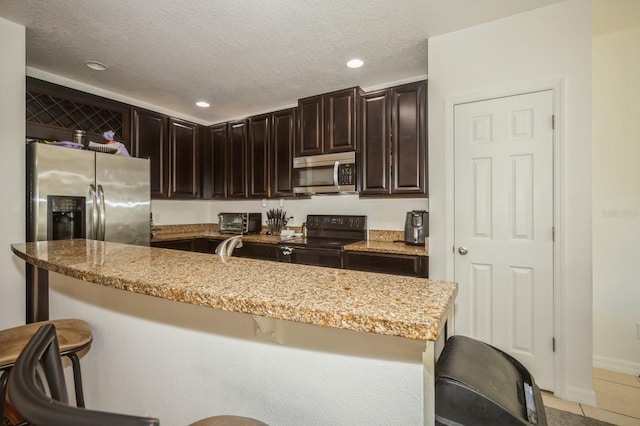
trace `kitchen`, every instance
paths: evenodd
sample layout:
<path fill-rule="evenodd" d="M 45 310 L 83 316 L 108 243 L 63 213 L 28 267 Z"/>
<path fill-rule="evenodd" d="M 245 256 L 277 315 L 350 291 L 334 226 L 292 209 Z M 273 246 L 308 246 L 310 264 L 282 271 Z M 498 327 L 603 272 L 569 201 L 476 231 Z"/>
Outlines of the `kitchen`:
<path fill-rule="evenodd" d="M 564 384 L 557 389 L 569 399 L 588 401 L 591 396 L 591 353 L 581 348 L 591 348 L 591 275 L 590 271 L 591 243 L 588 233 L 591 207 L 590 182 L 590 130 L 581 123 L 588 122 L 591 87 L 587 70 L 591 69 L 590 54 L 591 38 L 589 25 L 591 10 L 587 3 L 570 1 L 533 11 L 499 22 L 484 24 L 472 29 L 429 39 L 429 111 L 430 273 L 431 277 L 447 277 L 447 251 L 444 246 L 446 225 L 445 212 L 446 151 L 434 141 L 445 140 L 445 99 L 456 94 L 507 86 L 512 82 L 549 80 L 563 75 L 566 83 L 564 134 L 568 141 L 565 152 L 567 180 L 564 189 L 569 194 L 564 217 L 568 218 L 564 236 L 563 250 L 567 257 L 563 273 L 566 278 L 561 312 L 571 313 L 569 317 L 560 315 L 561 328 L 566 334 L 559 342 L 563 350 L 560 357 L 564 370 Z M 425 207 L 402 204 L 402 209 L 374 200 L 359 200 L 351 195 L 299 201 L 294 203 L 325 203 L 298 209 L 285 199 L 285 209 L 293 214 L 297 222 L 308 213 L 325 213 L 333 203 L 339 203 L 343 214 L 358 214 L 365 210 L 368 215 L 380 215 L 372 223 L 379 229 L 400 229 L 404 211 Z M 10 99 L 19 104 L 23 103 L 24 85 L 17 83 L 24 76 L 23 41 L 18 30 L 7 24 L 9 35 L 3 40 L 15 40 L 15 59 L 4 64 L 2 70 L 7 89 L 2 93 L 14 93 L 13 98 L 8 97 L 3 100 L 3 139 L 22 140 L 24 136 L 23 120 L 20 108 L 11 107 Z M 212 202 L 213 208 L 200 201 L 161 201 L 154 204 L 158 224 L 215 222 L 219 203 Z M 22 240 L 23 215 L 21 203 L 14 203 L 3 214 L 3 242 L 10 243 Z M 2 169 L 6 181 L 15 181 L 15 177 L 24 175 L 21 165 L 24 154 L 21 147 L 6 150 Z M 3 265 L 17 277 L 11 291 L 2 295 L 13 299 L 22 299 L 21 275 L 15 260 L 7 255 Z M 261 202 L 239 201 L 225 204 L 224 211 L 262 211 Z M 2 308 L 7 324 L 23 318 L 22 304 L 16 303 Z M 506 40 L 528 46 L 526 58 L 504 60 L 514 53 Z M 7 188 L 7 195 L 15 192 L 14 199 L 24 200 L 24 193 L 18 188 Z M 31 76 L 56 80 L 55 76 L 30 69 Z M 474 64 L 474 80 L 461 71 L 467 69 L 466 60 Z M 491 46 L 492 58 L 480 59 L 475 56 L 487 52 L 486 46 Z M 280 200 L 268 201 L 268 208 L 277 208 Z M 549 48 L 551 36 L 555 40 L 553 49 Z M 543 29 L 536 23 L 541 21 L 547 23 Z M 567 51 L 573 52 L 570 59 L 565 56 Z M 496 62 L 500 63 L 500 72 L 496 72 Z M 528 64 L 532 61 L 538 66 L 531 68 Z"/>

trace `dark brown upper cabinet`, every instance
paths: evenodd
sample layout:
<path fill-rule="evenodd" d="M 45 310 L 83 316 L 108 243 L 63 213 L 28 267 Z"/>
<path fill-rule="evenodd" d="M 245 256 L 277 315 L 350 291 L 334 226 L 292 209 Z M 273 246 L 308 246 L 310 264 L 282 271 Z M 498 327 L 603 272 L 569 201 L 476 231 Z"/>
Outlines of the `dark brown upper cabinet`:
<path fill-rule="evenodd" d="M 298 104 L 299 116 L 299 137 L 295 152 L 295 156 L 305 156 L 356 150 L 358 98 L 361 90 L 355 87 L 321 95 L 300 99 Z"/>
<path fill-rule="evenodd" d="M 368 93 L 362 94 L 360 104 L 361 109 L 360 124 L 360 183 L 360 196 L 404 195 L 409 196 L 427 196 L 427 141 L 426 80 Z"/>
<path fill-rule="evenodd" d="M 273 112 L 272 136 L 271 145 L 271 174 L 270 197 L 293 197 L 293 177 L 292 173 L 294 150 L 296 138 L 296 108 Z"/>
<path fill-rule="evenodd" d="M 227 160 L 228 128 L 227 123 L 217 124 L 206 129 L 201 140 L 202 144 L 201 154 L 202 186 L 202 198 L 209 199 L 225 199 L 227 196 Z"/>
<path fill-rule="evenodd" d="M 135 108 L 132 114 L 133 140 L 132 155 L 141 158 L 150 158 L 150 186 L 152 198 L 164 198 L 168 196 L 168 158 L 169 150 L 168 145 L 167 126 L 168 118 L 161 114 L 141 109 Z"/>
<path fill-rule="evenodd" d="M 360 195 L 390 195 L 391 170 L 390 166 L 391 120 L 391 94 L 389 89 L 362 94 L 361 99 L 361 122 L 360 137 L 361 135 L 359 168 L 361 174 Z"/>
<path fill-rule="evenodd" d="M 248 162 L 249 178 L 249 197 L 254 198 L 288 197 L 293 196 L 292 171 L 293 152 L 295 140 L 295 109 L 294 108 L 256 116 L 249 118 L 249 134 Z"/>
<path fill-rule="evenodd" d="M 198 125 L 177 119 L 170 118 L 169 121 L 170 176 L 169 193 L 169 198 L 178 198 L 183 199 L 200 197 L 200 183 L 198 157 L 199 144 L 198 143 Z"/>
<path fill-rule="evenodd" d="M 247 184 L 247 119 L 228 123 L 228 134 L 227 189 L 227 194 L 229 198 L 247 198 Z"/>
<path fill-rule="evenodd" d="M 248 163 L 248 196 L 254 198 L 266 198 L 270 196 L 270 150 L 271 138 L 272 114 L 264 114 L 249 118 Z"/>

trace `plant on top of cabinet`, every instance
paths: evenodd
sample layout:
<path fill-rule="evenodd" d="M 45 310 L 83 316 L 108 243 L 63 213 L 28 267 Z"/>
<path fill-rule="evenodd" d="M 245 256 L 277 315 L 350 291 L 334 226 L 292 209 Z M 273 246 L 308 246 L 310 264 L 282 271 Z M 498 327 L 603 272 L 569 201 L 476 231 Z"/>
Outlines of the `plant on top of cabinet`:
<path fill-rule="evenodd" d="M 355 87 L 321 95 L 300 99 L 298 103 L 299 117 L 299 137 L 295 151 L 295 156 L 304 156 L 357 150 L 356 149 L 358 97 L 361 91 L 359 87 Z"/>
<path fill-rule="evenodd" d="M 359 196 L 384 196 L 388 195 L 403 196 L 428 195 L 427 180 L 427 143 L 426 80 L 363 94 L 360 98 L 360 161 L 359 165 L 361 186 Z"/>

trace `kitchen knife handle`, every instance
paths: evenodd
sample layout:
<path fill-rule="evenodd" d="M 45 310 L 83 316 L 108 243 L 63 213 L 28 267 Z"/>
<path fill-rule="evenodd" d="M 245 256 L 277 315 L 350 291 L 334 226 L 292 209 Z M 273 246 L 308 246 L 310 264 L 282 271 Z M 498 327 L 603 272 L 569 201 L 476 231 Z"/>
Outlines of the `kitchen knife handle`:
<path fill-rule="evenodd" d="M 96 189 L 93 184 L 90 184 L 89 187 L 92 205 L 90 228 L 88 238 L 91 239 L 97 239 L 98 216 L 99 212 L 98 211 Z"/>
<path fill-rule="evenodd" d="M 106 214 L 104 196 L 104 191 L 102 185 L 98 185 L 98 195 L 100 211 L 99 218 L 99 234 L 97 237 L 98 240 L 105 241 Z"/>

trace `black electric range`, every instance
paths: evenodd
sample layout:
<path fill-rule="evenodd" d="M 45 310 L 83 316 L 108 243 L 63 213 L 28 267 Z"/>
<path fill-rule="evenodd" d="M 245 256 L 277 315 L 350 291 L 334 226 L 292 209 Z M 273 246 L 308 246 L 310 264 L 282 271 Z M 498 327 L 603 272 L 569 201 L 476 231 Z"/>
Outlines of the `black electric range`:
<path fill-rule="evenodd" d="M 342 215 L 308 215 L 306 221 L 307 237 L 294 237 L 284 240 L 279 243 L 281 250 L 279 260 L 283 262 L 339 268 L 343 267 L 343 254 L 345 245 L 365 240 L 367 236 L 367 216 Z"/>

